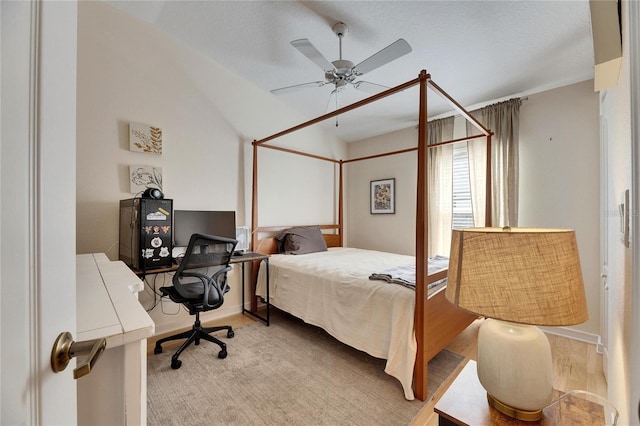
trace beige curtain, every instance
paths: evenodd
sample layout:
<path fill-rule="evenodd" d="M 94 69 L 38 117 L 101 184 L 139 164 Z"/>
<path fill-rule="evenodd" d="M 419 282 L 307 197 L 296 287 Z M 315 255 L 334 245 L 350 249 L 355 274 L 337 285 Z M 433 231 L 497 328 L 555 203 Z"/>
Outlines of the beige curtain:
<path fill-rule="evenodd" d="M 486 140 L 482 138 L 467 141 L 468 154 L 472 210 L 474 226 L 479 227 L 485 226 L 486 176 Z M 467 136 L 473 136 L 481 133 L 472 124 L 467 121 L 466 124 Z M 481 112 L 478 110 L 470 113 L 473 117 L 482 123 Z"/>
<path fill-rule="evenodd" d="M 518 212 L 518 160 L 519 124 L 519 109 L 522 102 L 517 98 L 494 104 L 470 113 L 487 128 L 493 132 L 492 143 L 492 226 L 517 226 Z M 470 170 L 471 193 L 475 226 L 484 226 L 485 186 L 485 170 L 486 146 L 482 139 L 468 142 Z M 467 137 L 479 134 L 478 130 L 467 121 Z"/>
<path fill-rule="evenodd" d="M 448 256 L 450 248 L 452 220 L 452 174 L 453 156 L 452 144 L 429 149 L 429 174 L 428 178 L 429 186 L 428 192 L 429 196 L 429 210 L 428 231 L 429 235 L 428 252 L 429 256 L 438 255 Z M 429 145 L 453 139 L 454 117 L 443 118 L 428 122 L 428 141 Z"/>

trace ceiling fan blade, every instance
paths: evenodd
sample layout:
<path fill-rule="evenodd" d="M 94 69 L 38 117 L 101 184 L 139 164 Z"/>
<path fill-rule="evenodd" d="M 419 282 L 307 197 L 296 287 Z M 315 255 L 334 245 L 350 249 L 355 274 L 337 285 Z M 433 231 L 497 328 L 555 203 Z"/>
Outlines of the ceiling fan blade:
<path fill-rule="evenodd" d="M 291 42 L 291 45 L 300 51 L 301 53 L 326 72 L 329 71 L 334 70 L 335 68 L 332 63 L 327 60 L 322 54 L 322 53 L 315 48 L 308 39 L 299 39 Z"/>
<path fill-rule="evenodd" d="M 324 81 L 314 81 L 316 82 L 311 82 L 293 85 L 271 90 L 271 93 L 276 94 L 281 94 L 293 92 L 303 88 L 310 87 L 320 87 L 327 83 Z"/>
<path fill-rule="evenodd" d="M 332 91 L 327 105 L 326 112 L 327 113 L 333 112 L 334 111 L 340 108 L 342 96 L 343 88 L 337 88 Z"/>
<path fill-rule="evenodd" d="M 389 88 L 389 87 L 366 81 L 358 81 L 352 84 L 357 89 L 364 91 L 371 94 L 376 94 Z"/>
<path fill-rule="evenodd" d="M 397 41 L 384 48 L 355 66 L 356 71 L 358 75 L 362 75 L 390 62 L 412 51 L 411 46 L 403 39 L 398 39 Z"/>

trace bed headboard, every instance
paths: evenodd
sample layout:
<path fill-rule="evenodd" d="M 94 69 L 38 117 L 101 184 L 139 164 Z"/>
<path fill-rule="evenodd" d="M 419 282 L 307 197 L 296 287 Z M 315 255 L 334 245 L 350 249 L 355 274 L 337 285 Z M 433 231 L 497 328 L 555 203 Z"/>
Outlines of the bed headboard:
<path fill-rule="evenodd" d="M 253 242 L 252 251 L 263 254 L 273 254 L 277 253 L 276 241 L 274 237 L 280 232 L 293 226 L 268 226 L 266 227 L 258 227 L 253 233 L 254 238 L 252 240 Z M 320 225 L 321 230 L 325 230 L 333 233 L 327 233 L 323 232 L 323 237 L 328 247 L 338 247 L 342 246 L 342 237 L 338 225 Z"/>

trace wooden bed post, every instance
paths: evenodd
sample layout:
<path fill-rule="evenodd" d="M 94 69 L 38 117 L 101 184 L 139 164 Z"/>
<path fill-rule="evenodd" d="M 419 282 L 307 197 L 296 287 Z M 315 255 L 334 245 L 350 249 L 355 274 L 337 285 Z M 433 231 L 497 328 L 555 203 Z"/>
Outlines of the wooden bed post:
<path fill-rule="evenodd" d="M 258 162 L 258 146 L 255 139 L 252 144 L 253 146 L 252 171 L 252 206 L 251 229 L 250 228 L 251 236 L 251 249 L 256 250 L 258 243 L 258 235 L 256 231 L 258 227 Z M 257 278 L 258 266 L 260 262 L 253 262 L 251 270 L 251 283 L 257 283 Z M 258 305 L 258 299 L 253 289 L 250 297 L 251 305 L 251 311 L 256 313 Z M 241 309 L 245 309 L 244 305 Z"/>
<path fill-rule="evenodd" d="M 258 147 L 255 140 L 252 142 L 253 147 L 252 170 L 252 204 L 251 227 L 251 247 L 254 251 L 257 245 L 258 236 L 255 232 L 258 226 L 258 190 L 257 165 Z"/>
<path fill-rule="evenodd" d="M 492 227 L 492 183 L 493 182 L 491 178 L 492 174 L 492 148 L 491 144 L 492 140 L 492 135 L 491 133 L 486 136 L 486 169 L 487 177 L 486 175 L 485 206 L 485 227 Z"/>
<path fill-rule="evenodd" d="M 338 221 L 339 243 L 342 248 L 344 239 L 343 234 L 344 223 L 343 222 L 343 160 L 340 160 L 339 165 L 339 190 L 338 213 Z"/>
<path fill-rule="evenodd" d="M 414 394 L 417 399 L 424 401 L 427 396 L 427 370 L 428 359 L 426 355 L 427 329 L 425 325 L 428 291 L 425 281 L 428 271 L 427 267 L 428 247 L 428 213 L 429 209 L 426 191 L 428 187 L 428 140 L 427 81 L 430 77 L 423 69 L 420 74 L 420 97 L 418 131 L 417 191 L 416 226 L 416 293 L 414 321 L 415 336 L 417 343 L 417 350 L 414 371 Z"/>

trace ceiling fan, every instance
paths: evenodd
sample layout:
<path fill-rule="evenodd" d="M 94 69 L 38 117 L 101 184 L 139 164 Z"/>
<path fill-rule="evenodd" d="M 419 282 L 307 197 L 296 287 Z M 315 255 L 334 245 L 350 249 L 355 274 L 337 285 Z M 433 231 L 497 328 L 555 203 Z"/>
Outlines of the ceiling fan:
<path fill-rule="evenodd" d="M 356 81 L 357 78 L 394 60 L 413 51 L 407 41 L 401 38 L 356 65 L 351 61 L 342 58 L 342 39 L 349 30 L 347 24 L 338 21 L 332 28 L 339 40 L 339 59 L 332 62 L 328 61 L 316 47 L 307 39 L 299 39 L 291 42 L 292 46 L 323 70 L 325 80 L 316 81 L 288 86 L 271 90 L 275 94 L 282 94 L 308 87 L 319 87 L 329 84 L 334 86 L 327 107 L 328 112 L 339 108 L 341 95 L 348 86 L 373 94 L 377 93 L 389 87 L 361 80 Z"/>

